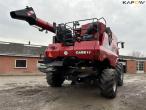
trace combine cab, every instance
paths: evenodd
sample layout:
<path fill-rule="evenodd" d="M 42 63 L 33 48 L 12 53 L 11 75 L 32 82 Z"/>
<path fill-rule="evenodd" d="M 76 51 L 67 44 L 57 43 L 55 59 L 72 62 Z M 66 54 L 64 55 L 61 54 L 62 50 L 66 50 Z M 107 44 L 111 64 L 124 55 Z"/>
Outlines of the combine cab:
<path fill-rule="evenodd" d="M 11 17 L 15 19 L 23 20 L 27 22 L 31 25 L 34 25 L 38 27 L 40 31 L 46 30 L 56 34 L 53 38 L 53 43 L 48 46 L 45 51 L 43 59 L 40 61 L 41 65 L 39 68 L 40 71 L 46 73 L 47 82 L 50 86 L 55 87 L 61 87 L 65 79 L 66 80 L 71 80 L 72 84 L 76 84 L 80 82 L 97 82 L 101 90 L 101 94 L 105 97 L 110 98 L 115 98 L 117 91 L 117 86 L 123 86 L 123 65 L 118 62 L 119 52 L 118 44 L 117 39 L 109 27 L 106 27 L 106 22 L 104 18 L 96 18 L 81 20 L 65 23 L 58 24 L 54 23 L 52 25 L 36 17 L 35 13 L 32 7 L 27 7 L 24 9 L 10 12 Z M 120 42 L 123 48 L 124 42 Z"/>

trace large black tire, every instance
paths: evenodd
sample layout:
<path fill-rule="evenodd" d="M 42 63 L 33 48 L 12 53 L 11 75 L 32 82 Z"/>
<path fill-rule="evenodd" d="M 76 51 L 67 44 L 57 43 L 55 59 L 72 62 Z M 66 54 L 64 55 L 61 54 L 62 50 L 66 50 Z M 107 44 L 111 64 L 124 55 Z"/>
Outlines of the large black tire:
<path fill-rule="evenodd" d="M 104 69 L 102 72 L 102 73 L 99 80 L 100 80 L 101 95 L 107 98 L 115 98 L 116 97 L 117 89 L 117 75 L 115 70 L 113 69 Z"/>
<path fill-rule="evenodd" d="M 118 63 L 116 67 L 116 69 L 118 80 L 118 86 L 123 86 L 124 74 L 123 69 L 123 65 L 120 63 Z"/>
<path fill-rule="evenodd" d="M 47 73 L 46 74 L 46 79 L 48 84 L 52 87 L 61 87 L 64 81 L 65 80 L 63 71 L 59 68 L 54 68 L 54 70 Z"/>

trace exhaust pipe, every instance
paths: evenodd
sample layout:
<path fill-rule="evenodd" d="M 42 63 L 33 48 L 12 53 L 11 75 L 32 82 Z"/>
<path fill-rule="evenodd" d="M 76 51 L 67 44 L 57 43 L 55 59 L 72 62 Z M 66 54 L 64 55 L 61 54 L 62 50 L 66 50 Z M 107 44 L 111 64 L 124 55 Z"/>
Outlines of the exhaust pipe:
<path fill-rule="evenodd" d="M 13 11 L 10 12 L 10 16 L 14 19 L 23 20 L 27 22 L 31 25 L 35 25 L 36 23 L 36 19 L 37 19 L 34 11 L 32 7 L 26 7 L 25 9 Z"/>

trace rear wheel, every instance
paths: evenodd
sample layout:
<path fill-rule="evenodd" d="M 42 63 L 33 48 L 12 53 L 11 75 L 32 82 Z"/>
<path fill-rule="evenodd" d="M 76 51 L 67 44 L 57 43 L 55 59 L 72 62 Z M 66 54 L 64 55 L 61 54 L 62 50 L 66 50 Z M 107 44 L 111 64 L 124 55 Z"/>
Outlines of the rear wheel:
<path fill-rule="evenodd" d="M 118 86 L 122 86 L 123 84 L 124 75 L 123 70 L 123 65 L 120 63 L 118 63 L 116 67 L 116 69 L 118 80 Z"/>
<path fill-rule="evenodd" d="M 114 69 L 104 69 L 102 72 L 101 76 L 100 77 L 100 81 L 101 95 L 107 98 L 112 98 L 116 97 L 117 89 L 117 77 L 116 73 Z"/>
<path fill-rule="evenodd" d="M 53 71 L 49 71 L 51 72 L 46 73 L 46 79 L 48 84 L 52 87 L 61 87 L 64 81 L 65 80 L 63 71 L 59 68 L 53 68 Z"/>

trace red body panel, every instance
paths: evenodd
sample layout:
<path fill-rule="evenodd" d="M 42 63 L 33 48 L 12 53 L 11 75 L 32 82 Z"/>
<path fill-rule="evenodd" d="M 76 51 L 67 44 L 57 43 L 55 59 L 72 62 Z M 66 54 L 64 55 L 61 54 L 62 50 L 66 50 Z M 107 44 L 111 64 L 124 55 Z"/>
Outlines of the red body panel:
<path fill-rule="evenodd" d="M 95 53 L 95 46 L 97 43 L 97 41 L 83 41 L 81 42 L 75 42 L 74 46 L 65 46 L 61 43 L 50 44 L 46 50 L 46 52 L 47 56 L 51 58 L 62 57 L 67 57 L 72 56 L 82 59 L 90 59 L 90 60 L 94 59 Z"/>
<path fill-rule="evenodd" d="M 95 46 L 100 46 L 95 44 L 97 44 L 97 41 L 83 41 L 81 42 L 75 42 L 74 49 L 75 56 L 81 59 L 85 59 L 94 60 L 95 52 Z"/>
<path fill-rule="evenodd" d="M 87 41 L 83 41 L 77 42 L 77 40 L 74 44 L 74 46 L 65 46 L 61 43 L 58 43 L 50 44 L 46 50 L 47 56 L 50 58 L 54 58 L 52 59 L 59 57 L 67 57 L 72 56 L 76 57 L 80 59 L 91 60 L 104 61 L 106 59 L 108 59 L 113 67 L 115 67 L 116 64 L 118 59 L 118 55 L 117 40 L 115 36 L 113 34 L 112 41 L 111 45 L 109 45 L 109 42 L 108 37 L 106 33 L 104 33 L 102 37 L 102 43 L 98 43 L 100 42 L 97 40 Z"/>
<path fill-rule="evenodd" d="M 103 35 L 102 45 L 100 46 L 100 50 L 99 61 L 103 61 L 104 59 L 108 59 L 109 60 L 111 65 L 114 67 L 115 67 L 118 60 L 118 53 L 117 40 L 115 36 L 114 35 L 113 33 L 112 37 L 112 41 L 110 45 L 109 44 L 108 36 L 105 32 Z"/>

